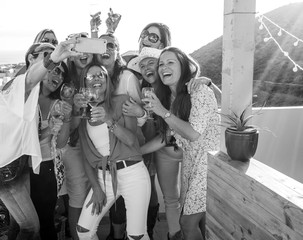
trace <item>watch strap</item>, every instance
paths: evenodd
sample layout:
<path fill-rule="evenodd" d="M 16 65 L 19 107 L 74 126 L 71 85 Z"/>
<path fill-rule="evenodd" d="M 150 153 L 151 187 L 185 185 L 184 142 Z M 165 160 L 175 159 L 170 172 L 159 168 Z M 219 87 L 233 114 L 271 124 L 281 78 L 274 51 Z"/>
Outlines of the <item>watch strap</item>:
<path fill-rule="evenodd" d="M 167 112 L 166 112 L 163 118 L 164 120 L 170 117 L 171 116 L 171 112 L 169 111 Z"/>

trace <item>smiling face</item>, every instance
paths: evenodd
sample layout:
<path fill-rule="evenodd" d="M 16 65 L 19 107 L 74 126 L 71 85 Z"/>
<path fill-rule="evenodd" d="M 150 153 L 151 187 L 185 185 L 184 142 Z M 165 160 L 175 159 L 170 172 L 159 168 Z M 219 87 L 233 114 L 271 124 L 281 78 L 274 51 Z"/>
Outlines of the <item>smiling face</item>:
<path fill-rule="evenodd" d="M 154 48 L 161 49 L 163 48 L 163 44 L 161 42 L 161 36 L 160 31 L 157 27 L 153 26 L 152 26 L 147 29 L 143 31 L 142 32 L 140 37 L 139 50 L 140 51 L 141 51 L 143 47 L 150 47 Z"/>
<path fill-rule="evenodd" d="M 159 77 L 157 70 L 157 60 L 158 59 L 149 57 L 144 59 L 139 63 L 139 65 L 140 71 L 144 79 L 145 80 L 149 83 L 152 84 L 156 83 Z"/>
<path fill-rule="evenodd" d="M 96 56 L 98 63 L 104 66 L 108 69 L 108 66 L 112 66 L 115 62 L 117 58 L 118 50 L 118 48 L 113 38 L 109 36 L 103 36 L 99 39 L 104 39 L 107 41 L 107 45 L 106 52 L 102 54 L 97 54 Z"/>
<path fill-rule="evenodd" d="M 44 91 L 48 91 L 50 93 L 55 91 L 62 85 L 63 81 L 63 74 L 64 70 L 62 66 L 58 66 L 53 70 L 45 75 L 45 77 L 43 81 L 43 87 Z"/>
<path fill-rule="evenodd" d="M 73 60 L 75 64 L 76 67 L 82 69 L 89 65 L 92 62 L 93 58 L 93 54 L 88 53 L 84 53 L 83 55 L 76 57 L 73 58 Z"/>
<path fill-rule="evenodd" d="M 103 71 L 103 69 L 98 66 L 93 66 L 89 68 L 85 78 L 85 84 L 87 88 L 92 88 L 97 89 L 101 96 L 100 100 L 101 99 L 104 99 L 104 95 L 107 88 L 107 73 Z"/>
<path fill-rule="evenodd" d="M 175 90 L 177 86 L 179 80 L 181 76 L 181 65 L 174 52 L 166 51 L 160 55 L 158 71 L 161 81 L 162 79 L 163 84 L 167 85 L 173 90 Z"/>

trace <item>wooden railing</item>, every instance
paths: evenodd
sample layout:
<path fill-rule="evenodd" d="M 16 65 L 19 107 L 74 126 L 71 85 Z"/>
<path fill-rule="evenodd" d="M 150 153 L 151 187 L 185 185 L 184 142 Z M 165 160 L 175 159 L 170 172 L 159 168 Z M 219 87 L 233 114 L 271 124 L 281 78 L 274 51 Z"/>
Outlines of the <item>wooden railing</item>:
<path fill-rule="evenodd" d="M 303 240 L 303 184 L 296 181 L 258 161 L 253 159 L 245 163 L 237 161 L 232 161 L 224 152 L 210 152 L 208 159 L 208 174 L 207 217 L 207 239 L 220 240 Z"/>

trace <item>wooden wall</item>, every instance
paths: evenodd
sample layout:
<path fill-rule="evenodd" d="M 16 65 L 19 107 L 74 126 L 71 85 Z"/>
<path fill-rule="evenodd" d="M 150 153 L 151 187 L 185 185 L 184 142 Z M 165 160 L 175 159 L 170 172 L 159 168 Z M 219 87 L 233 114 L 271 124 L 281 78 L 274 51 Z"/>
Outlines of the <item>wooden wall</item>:
<path fill-rule="evenodd" d="M 231 160 L 224 152 L 210 152 L 208 162 L 208 180 L 207 213 L 207 239 L 218 240 L 231 240 L 235 239 L 244 240 L 303 240 L 303 184 L 300 183 L 273 169 L 254 159 L 246 163 Z"/>

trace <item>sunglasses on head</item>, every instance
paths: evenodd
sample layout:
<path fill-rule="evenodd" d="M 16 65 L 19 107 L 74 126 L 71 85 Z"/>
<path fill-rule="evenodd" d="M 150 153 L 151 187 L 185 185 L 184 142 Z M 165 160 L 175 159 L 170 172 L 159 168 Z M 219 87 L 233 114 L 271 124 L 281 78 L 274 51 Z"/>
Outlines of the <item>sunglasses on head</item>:
<path fill-rule="evenodd" d="M 56 46 L 58 43 L 58 41 L 54 39 L 43 38 L 40 42 L 45 43 L 50 43 Z"/>
<path fill-rule="evenodd" d="M 85 78 L 87 81 L 92 81 L 97 78 L 98 79 L 106 79 L 107 74 L 105 72 L 101 71 L 95 74 L 87 74 Z"/>
<path fill-rule="evenodd" d="M 38 57 L 40 53 L 43 53 L 44 54 L 44 58 L 48 53 L 50 53 L 54 51 L 48 47 L 46 47 L 39 49 L 39 50 L 32 53 L 33 57 L 36 58 Z"/>
<path fill-rule="evenodd" d="M 68 40 L 72 38 L 77 37 L 88 38 L 89 34 L 85 32 L 80 32 L 82 33 L 76 33 L 68 35 L 67 39 L 65 40 Z"/>
<path fill-rule="evenodd" d="M 160 38 L 156 33 L 151 33 L 147 31 L 149 30 L 144 30 L 141 34 L 139 40 L 140 42 L 140 39 L 145 39 L 143 38 L 148 37 L 148 40 L 152 43 L 156 43 L 158 42 Z"/>

